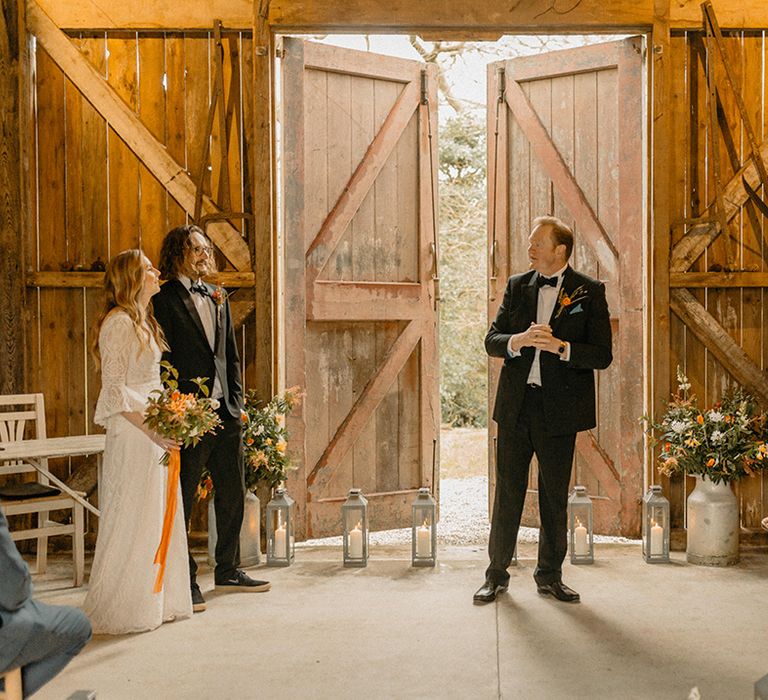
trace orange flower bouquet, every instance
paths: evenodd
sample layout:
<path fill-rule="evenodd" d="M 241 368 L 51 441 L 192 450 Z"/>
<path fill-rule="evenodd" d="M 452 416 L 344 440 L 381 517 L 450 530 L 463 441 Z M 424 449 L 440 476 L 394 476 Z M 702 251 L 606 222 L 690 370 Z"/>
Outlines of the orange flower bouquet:
<path fill-rule="evenodd" d="M 205 434 L 216 430 L 221 422 L 216 412 L 218 401 L 208 398 L 208 390 L 203 379 L 198 378 L 193 380 L 203 397 L 188 393 L 183 393 L 178 390 L 178 371 L 169 363 L 163 361 L 161 376 L 163 388 L 153 391 L 150 395 L 145 413 L 145 422 L 148 427 L 164 437 L 172 439 L 184 447 L 195 446 Z M 177 505 L 180 464 L 180 449 L 173 449 L 163 456 L 163 463 L 168 465 L 166 505 L 161 537 L 154 561 L 159 567 L 153 590 L 156 593 L 162 590 L 167 553 L 170 541 Z"/>
<path fill-rule="evenodd" d="M 148 427 L 164 437 L 175 440 L 184 447 L 195 446 L 206 433 L 215 431 L 221 423 L 216 411 L 220 403 L 215 399 L 208 398 L 209 392 L 204 379 L 198 378 L 192 380 L 198 387 L 200 395 L 179 392 L 178 387 L 178 372 L 169 362 L 162 362 L 161 380 L 164 388 L 151 393 L 145 413 L 145 422 Z M 167 453 L 163 462 L 168 463 Z"/>

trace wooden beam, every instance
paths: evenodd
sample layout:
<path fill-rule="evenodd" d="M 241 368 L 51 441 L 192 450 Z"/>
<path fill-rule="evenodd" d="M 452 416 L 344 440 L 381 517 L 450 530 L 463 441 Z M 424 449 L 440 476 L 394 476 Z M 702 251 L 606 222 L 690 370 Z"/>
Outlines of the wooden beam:
<path fill-rule="evenodd" d="M 104 272 L 55 272 L 41 271 L 39 272 L 29 272 L 26 277 L 26 286 L 42 288 L 99 288 L 103 286 Z M 247 272 L 222 272 L 205 278 L 208 282 L 230 288 L 250 288 L 255 286 L 255 273 Z"/>
<path fill-rule="evenodd" d="M 621 485 L 621 477 L 609 455 L 601 448 L 592 431 L 590 430 L 577 433 L 576 446 L 579 455 L 583 458 L 596 480 L 599 480 L 609 498 L 616 500 L 620 499 Z M 606 481 L 602 477 L 607 471 L 613 476 L 613 480 Z"/>
<path fill-rule="evenodd" d="M 338 464 L 353 446 L 361 431 L 385 396 L 419 341 L 423 325 L 417 321 L 411 321 L 403 330 L 387 352 L 358 398 L 330 441 L 325 450 L 307 478 L 307 483 L 311 492 L 323 493 L 324 479 L 330 478 L 328 464 Z"/>
<path fill-rule="evenodd" d="M 564 203 L 575 220 L 580 233 L 589 243 L 606 276 L 613 280 L 618 279 L 618 254 L 616 249 L 566 163 L 557 149 L 520 85 L 512 76 L 506 75 L 506 100 L 519 125 L 526 136 L 542 168 L 553 183 Z"/>
<path fill-rule="evenodd" d="M 669 274 L 670 288 L 729 288 L 768 287 L 768 273 L 764 272 L 677 272 Z"/>
<path fill-rule="evenodd" d="M 20 93 L 23 53 L 26 49 L 26 37 L 23 27 L 23 11 L 14 0 L 2 0 L 0 16 L 0 317 L 0 394 L 14 394 L 23 389 L 25 361 L 23 319 L 24 300 L 22 183 L 23 179 L 22 156 L 22 137 L 24 133 Z"/>
<path fill-rule="evenodd" d="M 307 285 L 312 284 L 325 266 L 342 237 L 345 231 L 402 135 L 419 103 L 420 85 L 417 80 L 412 80 L 401 92 L 372 142 L 334 206 L 328 214 L 319 231 L 307 250 Z"/>
<path fill-rule="evenodd" d="M 252 294 L 255 307 L 255 355 L 251 360 L 253 372 L 249 372 L 248 383 L 262 401 L 269 401 L 277 390 L 277 325 L 275 296 L 278 285 L 276 278 L 277 266 L 275 203 L 276 191 L 272 183 L 276 181 L 276 163 L 273 151 L 274 144 L 272 126 L 275 122 L 275 106 L 273 96 L 273 64 L 275 52 L 274 39 L 266 20 L 270 0 L 252 0 L 253 23 L 252 60 L 253 79 L 252 87 L 245 82 L 243 100 L 250 100 L 252 115 L 250 127 L 247 132 L 248 160 L 253 217 L 252 244 L 253 267 L 257 280 Z"/>
<path fill-rule="evenodd" d="M 671 254 L 669 267 L 671 272 L 685 272 L 715 239 L 720 233 L 721 227 L 717 221 L 706 221 L 693 225 L 686 235 L 674 246 Z M 742 175 L 754 190 L 758 190 L 760 183 L 760 178 L 754 162 L 750 160 L 748 164 L 740 169 L 725 186 L 723 196 L 726 219 L 730 221 L 740 210 L 748 200 L 748 195 L 743 185 Z M 768 139 L 760 145 L 760 156 L 768 166 Z M 703 214 L 702 219 L 706 219 L 710 215 L 709 209 Z"/>
<path fill-rule="evenodd" d="M 651 368 L 650 395 L 650 412 L 655 415 L 664 408 L 670 385 L 670 342 L 669 269 L 671 202 L 671 174 L 670 161 L 673 156 L 673 112 L 672 91 L 675 78 L 672 62 L 669 16 L 670 6 L 669 0 L 654 0 L 654 20 L 649 57 L 651 80 L 649 126 L 651 143 L 649 169 L 651 180 L 652 237 L 650 243 L 650 270 L 649 293 L 651 304 L 646 318 L 650 326 L 648 342 Z M 645 486 L 654 483 L 652 450 L 646 449 Z"/>
<path fill-rule="evenodd" d="M 541 2 L 489 3 L 485 0 L 464 0 L 460 3 L 450 3 L 443 0 L 424 0 L 419 3 L 394 3 L 386 0 L 349 0 L 341 11 L 337 0 L 315 0 L 311 2 L 292 0 L 272 0 L 268 21 L 276 31 L 316 33 L 334 31 L 354 32 L 419 33 L 427 40 L 448 39 L 497 39 L 506 33 L 637 31 L 650 27 L 653 21 L 653 1 L 585 0 L 565 4 L 551 0 Z M 161 0 L 124 0 L 117 4 L 109 0 L 40 0 L 40 4 L 57 25 L 65 29 L 82 30 L 95 29 L 208 30 L 214 17 L 221 19 L 225 27 L 246 29 L 252 26 L 254 0 L 188 0 L 180 5 Z M 768 7 L 763 3 L 747 3 L 721 0 L 716 7 L 722 29 L 761 28 L 768 26 Z M 670 9 L 669 24 L 674 29 L 701 29 L 700 0 L 677 0 Z"/>
<path fill-rule="evenodd" d="M 704 344 L 708 350 L 736 380 L 764 406 L 768 405 L 768 379 L 765 373 L 753 362 L 742 348 L 687 290 L 677 289 L 670 294 L 670 304 L 672 309 L 686 325 Z"/>
<path fill-rule="evenodd" d="M 194 213 L 195 185 L 191 177 L 168 153 L 165 148 L 142 123 L 134 111 L 128 107 L 81 53 L 41 9 L 34 0 L 28 0 L 28 28 L 37 38 L 41 45 L 83 95 L 104 118 L 126 144 L 184 209 L 190 214 Z M 207 227 L 208 236 L 237 270 L 250 270 L 250 257 L 247 246 L 237 229 L 227 222 L 212 222 Z M 208 196 L 203 199 L 203 214 L 219 213 L 218 209 Z"/>
<path fill-rule="evenodd" d="M 116 3 L 110 0 L 40 0 L 39 4 L 45 13 L 60 27 L 69 30 L 108 29 L 191 30 L 210 30 L 213 18 L 220 18 L 226 28 L 250 29 L 253 25 L 253 0 L 186 0 L 182 3 L 171 3 L 166 0 L 126 0 Z"/>
<path fill-rule="evenodd" d="M 246 300 L 242 301 L 236 300 L 231 300 L 230 305 L 231 317 L 233 326 L 236 331 L 240 329 L 255 308 L 255 303 L 251 300 Z"/>
<path fill-rule="evenodd" d="M 274 0 L 270 8 L 270 23 L 282 31 L 328 31 L 339 30 L 366 33 L 377 31 L 404 33 L 431 31 L 434 36 L 441 36 L 439 29 L 467 29 L 469 33 L 476 29 L 494 36 L 510 32 L 582 31 L 649 26 L 652 20 L 651 0 L 624 3 L 620 0 L 583 0 L 566 4 L 551 0 L 536 2 L 490 3 L 483 0 L 463 0 L 459 3 L 442 0 L 424 0 L 418 3 L 408 2 L 391 3 L 386 0 L 347 0 L 342 14 L 337 0 L 314 0 L 310 2 L 298 2 L 294 0 Z"/>

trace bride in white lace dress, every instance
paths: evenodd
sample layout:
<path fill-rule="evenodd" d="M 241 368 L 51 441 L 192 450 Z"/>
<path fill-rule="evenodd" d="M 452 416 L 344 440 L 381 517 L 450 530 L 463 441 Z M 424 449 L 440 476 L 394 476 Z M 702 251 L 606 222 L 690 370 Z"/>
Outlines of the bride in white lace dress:
<path fill-rule="evenodd" d="M 154 595 L 153 586 L 158 567 L 152 562 L 161 537 L 164 508 L 167 469 L 161 464 L 162 453 L 175 444 L 145 427 L 143 417 L 149 393 L 160 387 L 159 364 L 165 342 L 149 306 L 150 298 L 159 291 L 159 273 L 139 250 L 127 250 L 115 256 L 108 266 L 105 277 L 106 303 L 105 312 L 97 329 L 98 339 L 94 354 L 100 359 L 102 386 L 93 420 L 107 429 L 100 497 L 101 514 L 96 548 L 84 610 L 90 619 L 95 633 L 122 634 L 150 630 L 169 620 L 191 617 L 192 612 L 185 526 L 183 509 L 177 509 L 167 560 L 163 589 Z"/>

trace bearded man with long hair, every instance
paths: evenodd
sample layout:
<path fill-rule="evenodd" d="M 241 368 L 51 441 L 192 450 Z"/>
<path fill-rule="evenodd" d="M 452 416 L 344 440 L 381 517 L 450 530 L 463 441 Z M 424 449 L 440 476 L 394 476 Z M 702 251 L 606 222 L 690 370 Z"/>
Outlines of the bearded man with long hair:
<path fill-rule="evenodd" d="M 162 243 L 160 265 L 161 279 L 167 280 L 153 302 L 155 315 L 164 333 L 168 348 L 162 356 L 179 371 L 179 390 L 193 393 L 196 389 L 193 379 L 204 378 L 212 397 L 220 401 L 218 412 L 222 425 L 216 432 L 206 434 L 196 446 L 181 450 L 181 484 L 185 516 L 188 527 L 198 485 L 204 468 L 209 471 L 213 480 L 217 536 L 214 579 L 217 590 L 269 591 L 269 582 L 252 579 L 239 568 L 239 538 L 244 512 L 244 484 L 241 436 L 243 409 L 243 394 L 239 359 L 229 304 L 224 291 L 205 282 L 203 278 L 214 271 L 213 247 L 201 228 L 187 224 L 171 230 Z M 196 579 L 197 563 L 189 553 L 190 586 L 194 612 L 205 611 L 206 603 Z"/>

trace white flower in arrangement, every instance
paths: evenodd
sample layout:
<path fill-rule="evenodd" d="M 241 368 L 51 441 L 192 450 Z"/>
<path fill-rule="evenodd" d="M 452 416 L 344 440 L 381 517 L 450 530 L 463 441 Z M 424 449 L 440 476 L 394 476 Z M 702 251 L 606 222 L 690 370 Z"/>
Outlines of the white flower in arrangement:
<path fill-rule="evenodd" d="M 211 399 L 210 402 L 211 408 L 214 410 L 218 410 L 220 406 L 220 403 L 218 399 Z"/>
<path fill-rule="evenodd" d="M 725 435 L 719 430 L 715 430 L 711 435 L 711 441 L 713 444 L 717 444 L 721 443 L 725 439 Z"/>
<path fill-rule="evenodd" d="M 687 426 L 686 421 L 674 420 L 670 425 L 671 430 L 676 433 L 681 434 L 686 430 Z"/>
<path fill-rule="evenodd" d="M 723 422 L 724 416 L 721 412 L 714 410 L 710 410 L 708 413 L 708 419 L 713 422 Z"/>

